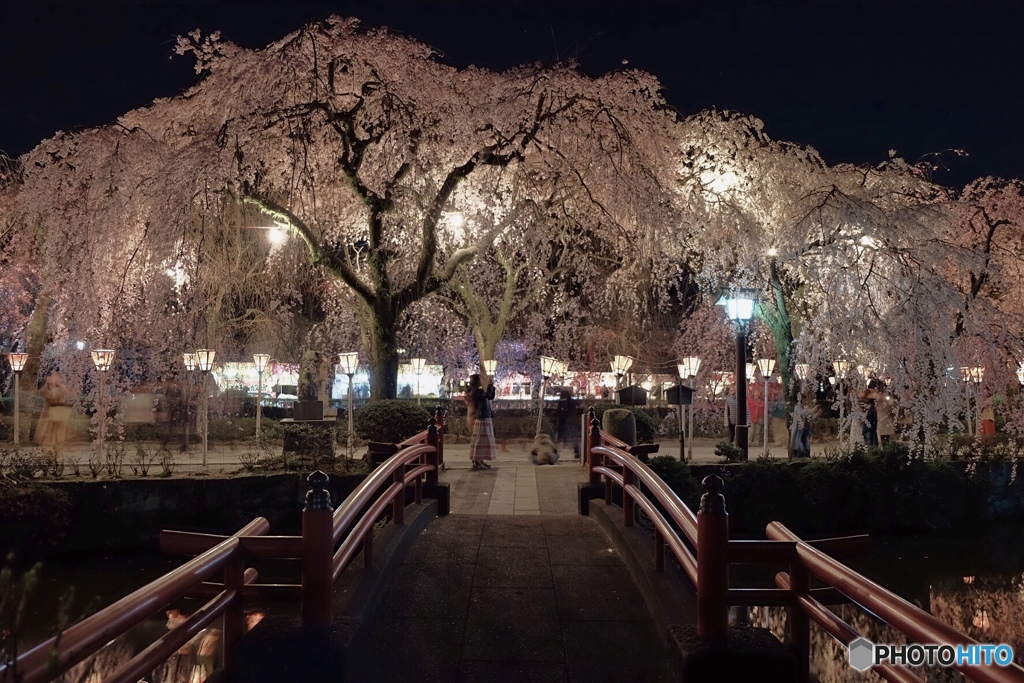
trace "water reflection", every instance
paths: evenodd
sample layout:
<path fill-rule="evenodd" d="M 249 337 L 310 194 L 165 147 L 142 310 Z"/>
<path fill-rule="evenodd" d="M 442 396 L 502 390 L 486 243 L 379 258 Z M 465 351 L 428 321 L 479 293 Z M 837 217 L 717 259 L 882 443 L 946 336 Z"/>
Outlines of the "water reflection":
<path fill-rule="evenodd" d="M 80 620 L 180 565 L 181 559 L 140 553 L 107 555 L 91 558 L 76 557 L 66 562 L 48 562 L 42 566 L 39 588 L 28 596 L 24 618 L 19 627 L 20 652 L 53 637 L 60 627 Z M 202 600 L 182 599 L 135 627 L 122 637 L 111 641 L 93 656 L 54 680 L 78 683 L 102 681 L 150 645 L 184 622 L 188 616 L 202 605 Z M 222 624 L 218 619 L 181 648 L 162 665 L 141 680 L 150 683 L 202 683 L 223 661 L 221 642 Z M 265 606 L 250 603 L 246 607 L 247 630 L 263 619 Z"/>
<path fill-rule="evenodd" d="M 981 643 L 1007 643 L 1013 647 L 1017 664 L 1024 665 L 1024 555 L 1020 530 L 999 530 L 983 538 L 918 537 L 879 539 L 871 556 L 848 562 L 857 570 Z M 811 634 L 812 661 L 811 671 L 821 683 L 861 682 L 870 679 L 849 667 L 846 649 L 813 624 Z M 837 615 L 873 642 L 908 643 L 905 637 L 856 606 L 840 605 L 833 608 Z M 785 642 L 788 625 L 785 609 L 756 607 L 739 614 L 751 625 L 768 628 Z M 921 668 L 913 671 L 931 682 L 964 681 L 969 680 L 952 670 Z"/>
<path fill-rule="evenodd" d="M 188 617 L 181 609 L 173 608 L 166 611 L 166 620 L 151 619 L 140 625 L 122 637 L 111 642 L 90 659 L 77 665 L 55 680 L 68 683 L 101 683 L 140 652 L 172 629 L 182 625 Z M 216 625 L 203 630 L 168 659 L 140 681 L 147 683 L 203 683 L 223 662 L 222 639 L 222 621 L 217 621 Z M 250 629 L 261 621 L 264 615 L 263 611 L 255 610 L 246 613 L 246 629 Z"/>

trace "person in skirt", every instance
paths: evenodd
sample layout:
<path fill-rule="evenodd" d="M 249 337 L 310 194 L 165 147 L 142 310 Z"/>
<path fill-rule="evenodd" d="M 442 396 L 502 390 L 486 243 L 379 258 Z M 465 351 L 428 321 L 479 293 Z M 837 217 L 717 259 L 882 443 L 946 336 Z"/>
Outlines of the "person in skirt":
<path fill-rule="evenodd" d="M 494 384 L 489 382 L 486 390 L 481 388 L 481 376 L 477 374 L 472 374 L 469 380 L 469 389 L 466 397 L 469 411 L 475 416 L 472 427 L 469 452 L 473 470 L 490 469 L 489 461 L 496 459 L 496 445 L 494 436 L 490 400 L 494 400 L 495 392 Z"/>

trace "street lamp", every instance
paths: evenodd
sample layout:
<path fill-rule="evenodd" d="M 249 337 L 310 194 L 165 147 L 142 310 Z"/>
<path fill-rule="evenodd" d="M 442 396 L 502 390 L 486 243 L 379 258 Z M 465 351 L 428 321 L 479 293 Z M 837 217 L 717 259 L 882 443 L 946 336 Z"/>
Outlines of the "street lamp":
<path fill-rule="evenodd" d="M 725 306 L 727 317 L 735 323 L 737 329 L 736 344 L 736 379 L 737 421 L 735 431 L 735 446 L 742 452 L 742 460 L 748 460 L 748 431 L 746 388 L 746 341 L 747 327 L 753 317 L 754 307 L 753 291 L 745 290 L 740 290 L 724 298 L 718 302 Z"/>
<path fill-rule="evenodd" d="M 843 440 L 843 428 L 845 405 L 845 397 L 843 393 L 844 389 L 843 381 L 850 369 L 850 362 L 846 360 L 837 360 L 833 362 L 833 368 L 836 374 L 838 388 L 840 407 L 839 425 L 838 430 L 839 447 L 842 448 Z"/>
<path fill-rule="evenodd" d="M 186 370 L 185 387 L 184 443 L 184 451 L 188 451 L 189 441 L 190 411 L 191 377 L 191 373 L 197 369 L 198 365 L 197 355 L 193 352 L 184 352 L 183 359 Z"/>
<path fill-rule="evenodd" d="M 972 426 L 972 421 L 971 416 L 973 411 L 971 406 L 973 391 L 973 374 L 974 368 L 967 366 L 960 366 L 961 379 L 967 388 L 967 397 L 968 405 L 965 413 L 967 421 L 967 433 L 977 435 L 977 425 Z"/>
<path fill-rule="evenodd" d="M 348 378 L 347 422 L 348 426 L 347 449 L 347 459 L 353 458 L 353 433 L 354 429 L 353 414 L 353 396 L 354 392 L 353 381 L 354 375 L 358 367 L 358 352 L 339 353 L 339 368 Z"/>
<path fill-rule="evenodd" d="M 202 466 L 204 470 L 207 468 L 208 448 L 208 424 L 209 418 L 208 383 L 208 375 L 213 365 L 215 354 L 215 350 L 205 349 L 196 350 L 196 358 L 197 366 L 202 374 L 203 406 L 203 426 L 202 449 Z"/>
<path fill-rule="evenodd" d="M 16 448 L 19 444 L 20 440 L 20 424 L 19 420 L 20 412 L 20 375 L 23 370 L 28 357 L 28 353 L 12 353 L 8 353 L 8 358 L 15 376 L 14 391 L 14 444 Z"/>
<path fill-rule="evenodd" d="M 970 381 L 975 385 L 980 385 L 983 381 L 985 368 L 982 366 L 976 366 L 971 368 L 970 377 Z M 975 387 L 973 390 L 975 409 L 975 436 L 980 435 L 980 407 L 978 399 L 978 391 Z"/>
<path fill-rule="evenodd" d="M 546 386 L 545 385 L 547 380 L 557 371 L 560 366 L 560 362 L 551 357 L 541 356 L 541 371 L 542 379 L 540 387 L 538 416 L 536 433 L 540 434 L 542 427 L 543 412 Z"/>
<path fill-rule="evenodd" d="M 695 388 L 695 379 L 700 367 L 701 361 L 699 357 L 685 357 L 678 365 L 678 369 L 681 379 L 685 380 L 689 380 L 689 387 L 691 391 L 691 401 L 689 409 L 689 417 L 687 433 L 687 459 L 692 461 L 693 457 L 692 449 L 693 433 L 693 415 L 694 411 L 693 400 L 693 396 Z M 683 426 L 681 422 L 680 427 L 680 433 L 682 436 Z M 680 420 L 683 418 L 681 409 Z"/>
<path fill-rule="evenodd" d="M 414 374 L 415 373 L 417 378 L 416 383 L 416 388 L 417 406 L 421 405 L 420 388 L 420 376 L 424 369 L 427 360 L 423 358 L 413 358 L 410 360 Z"/>
<path fill-rule="evenodd" d="M 109 369 L 114 359 L 114 350 L 106 349 L 95 349 L 91 351 L 91 357 L 95 367 L 100 375 L 97 390 L 100 396 L 100 404 L 101 416 L 100 427 L 98 435 L 98 444 L 96 456 L 96 462 L 97 466 L 101 465 L 104 460 L 104 450 L 105 426 L 107 414 L 106 403 L 106 397 L 104 375 Z"/>
<path fill-rule="evenodd" d="M 262 376 L 271 357 L 267 354 L 254 354 L 253 358 L 258 374 L 258 388 L 256 408 L 256 427 L 255 429 L 257 440 L 260 435 L 260 430 L 262 410 Z"/>
<path fill-rule="evenodd" d="M 628 372 L 634 361 L 632 356 L 616 355 L 611 363 L 611 368 L 616 377 L 616 403 L 619 404 L 619 391 L 621 388 L 622 377 Z"/>
<path fill-rule="evenodd" d="M 768 384 L 774 370 L 776 363 L 775 359 L 759 359 L 757 363 L 762 375 L 764 382 L 764 410 L 763 421 L 764 443 L 764 453 L 768 455 Z"/>

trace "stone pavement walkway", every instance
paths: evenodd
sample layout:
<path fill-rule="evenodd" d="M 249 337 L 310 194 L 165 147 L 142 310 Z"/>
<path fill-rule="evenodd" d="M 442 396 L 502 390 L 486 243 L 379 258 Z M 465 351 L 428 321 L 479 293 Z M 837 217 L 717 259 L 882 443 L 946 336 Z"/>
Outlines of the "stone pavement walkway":
<path fill-rule="evenodd" d="M 433 521 L 415 542 L 391 584 L 370 633 L 362 656 L 352 663 L 353 681 L 479 682 L 545 682 L 680 681 L 669 652 L 657 635 L 643 600 L 628 571 L 595 521 L 576 515 L 531 514 L 527 517 L 504 514 L 455 514 Z M 562 467 L 537 468 L 538 483 Z M 467 472 L 497 481 L 499 472 Z"/>

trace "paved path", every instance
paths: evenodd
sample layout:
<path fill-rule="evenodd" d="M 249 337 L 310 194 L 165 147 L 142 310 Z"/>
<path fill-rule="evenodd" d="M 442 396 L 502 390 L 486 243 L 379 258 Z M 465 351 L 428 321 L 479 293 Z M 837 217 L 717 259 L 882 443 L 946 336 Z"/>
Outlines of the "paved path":
<path fill-rule="evenodd" d="M 254 448 L 245 441 L 224 444 L 215 442 L 208 444 L 207 467 L 211 473 L 235 471 L 240 467 L 241 460 Z M 187 451 L 182 451 L 179 442 L 169 443 L 168 451 L 173 459 L 176 473 L 202 470 L 202 450 L 200 444 L 192 444 Z M 528 456 L 533 444 L 526 440 L 499 443 L 498 463 L 529 464 Z M 693 440 L 692 462 L 699 464 L 721 463 L 725 460 L 713 452 L 719 439 L 699 438 Z M 84 466 L 93 451 L 90 442 L 67 442 L 62 449 L 62 458 L 67 464 L 76 461 Z M 453 443 L 449 440 L 445 445 L 447 466 L 454 468 L 469 467 L 468 443 Z M 673 438 L 659 439 L 660 451 L 657 455 L 679 456 L 678 441 Z M 812 444 L 812 457 L 821 457 L 828 448 L 834 448 L 838 445 L 833 441 Z M 141 443 L 151 459 L 159 459 L 161 447 L 157 442 Z M 126 466 L 136 457 L 137 442 L 124 442 Z M 572 457 L 572 448 L 559 448 L 562 458 L 558 466 L 570 463 L 579 464 L 579 460 Z M 787 457 L 786 446 L 770 444 L 769 451 L 772 457 L 783 460 Z M 751 443 L 748 456 L 752 460 L 762 455 L 763 445 Z M 354 457 L 362 458 L 366 450 L 365 446 L 356 446 Z M 106 445 L 108 452 L 118 444 L 117 440 L 109 440 Z M 345 448 L 337 445 L 335 454 L 344 458 Z M 280 446 L 272 448 L 272 455 L 280 455 Z M 30 442 L 21 444 L 26 448 L 35 449 L 35 445 Z M 12 446 L 10 441 L 0 443 L 0 448 Z M 160 467 L 154 464 L 153 471 Z"/>
<path fill-rule="evenodd" d="M 369 646 L 357 666 L 355 680 L 480 681 L 538 682 L 679 681 L 669 653 L 656 634 L 647 609 L 624 564 L 594 520 L 577 515 L 577 485 L 586 479 L 585 469 L 572 457 L 553 466 L 533 466 L 525 446 L 507 448 L 487 471 L 470 470 L 467 448 L 446 446 L 446 469 L 440 479 L 451 484 L 451 515 L 433 521 L 418 538 L 391 585 L 368 639 Z"/>
<path fill-rule="evenodd" d="M 455 514 L 433 521 L 415 542 L 389 589 L 368 638 L 364 656 L 356 663 L 353 680 L 366 681 L 565 682 L 678 681 L 680 676 L 671 667 L 671 657 L 656 634 L 642 598 L 623 563 L 595 522 L 585 516 L 528 513 L 525 500 L 521 514 Z M 489 472 L 449 472 L 459 478 L 475 475 L 483 490 L 486 479 L 498 482 L 510 468 Z M 548 481 L 549 473 L 568 468 L 554 467 L 538 468 L 536 482 Z M 502 499 L 495 508 L 508 506 Z"/>

